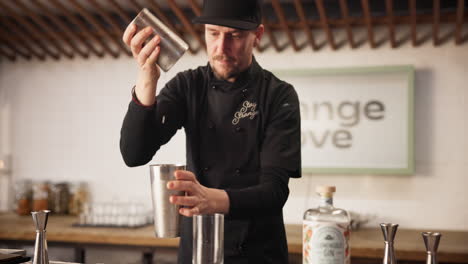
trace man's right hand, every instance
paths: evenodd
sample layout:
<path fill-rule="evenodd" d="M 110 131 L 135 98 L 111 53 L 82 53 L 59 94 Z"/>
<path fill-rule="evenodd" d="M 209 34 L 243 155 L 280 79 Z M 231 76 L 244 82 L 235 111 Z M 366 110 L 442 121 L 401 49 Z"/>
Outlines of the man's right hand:
<path fill-rule="evenodd" d="M 126 29 L 123 35 L 123 41 L 131 50 L 134 58 L 139 66 L 137 81 L 135 91 L 137 98 L 141 104 L 149 106 L 155 104 L 155 99 L 157 83 L 160 76 L 160 70 L 156 63 L 160 50 L 159 42 L 160 44 L 160 38 L 157 34 L 148 42 L 144 45 L 145 41 L 150 37 L 153 32 L 151 27 L 147 27 L 137 32 L 137 27 L 135 24 L 131 23 Z"/>

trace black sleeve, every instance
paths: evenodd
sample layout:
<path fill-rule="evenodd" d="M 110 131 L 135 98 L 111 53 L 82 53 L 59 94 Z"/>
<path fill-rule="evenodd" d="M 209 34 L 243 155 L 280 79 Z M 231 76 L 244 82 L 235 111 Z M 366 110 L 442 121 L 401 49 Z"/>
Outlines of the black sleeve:
<path fill-rule="evenodd" d="M 230 203 L 229 216 L 233 218 L 239 218 L 254 215 L 263 215 L 271 213 L 275 214 L 282 209 L 288 197 L 289 193 L 288 183 L 289 181 L 288 171 L 277 167 L 276 168 L 270 167 L 272 168 L 262 168 L 260 173 L 261 183 L 255 186 L 239 189 L 226 189 Z"/>
<path fill-rule="evenodd" d="M 268 118 L 260 154 L 261 162 L 260 180 L 258 185 L 242 189 L 230 189 L 226 190 L 230 200 L 230 213 L 233 217 L 240 216 L 264 214 L 270 212 L 275 213 L 283 207 L 288 197 L 289 193 L 288 184 L 290 176 L 296 178 L 301 177 L 301 151 L 300 128 L 300 118 L 299 101 L 297 95 L 292 86 L 288 86 L 273 103 L 273 114 Z"/>
<path fill-rule="evenodd" d="M 181 128 L 185 122 L 186 116 L 186 101 L 184 97 L 184 91 L 187 82 L 183 74 L 180 73 L 165 85 L 156 98 L 156 103 L 151 107 L 146 107 L 138 104 L 134 99 L 130 103 L 121 128 L 120 148 L 123 159 L 127 166 L 133 167 L 143 165 L 151 161 L 156 152 L 159 148 L 170 140 L 177 130 Z"/>

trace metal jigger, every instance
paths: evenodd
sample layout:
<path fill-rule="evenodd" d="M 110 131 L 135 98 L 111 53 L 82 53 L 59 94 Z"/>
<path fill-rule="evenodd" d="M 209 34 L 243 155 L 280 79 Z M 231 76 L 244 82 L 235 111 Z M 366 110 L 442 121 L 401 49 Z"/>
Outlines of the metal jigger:
<path fill-rule="evenodd" d="M 439 233 L 427 232 L 423 232 L 422 235 L 425 244 L 427 255 L 427 257 L 426 264 L 437 264 L 437 256 L 436 256 L 440 239 L 442 235 Z"/>
<path fill-rule="evenodd" d="M 381 223 L 380 225 L 382 230 L 385 242 L 385 250 L 384 255 L 383 264 L 397 264 L 394 251 L 394 239 L 397 231 L 398 225 L 398 224 L 385 223 Z"/>
<path fill-rule="evenodd" d="M 32 216 L 36 229 L 36 237 L 34 253 L 33 264 L 49 264 L 47 244 L 46 237 L 46 229 L 49 211 L 50 210 L 42 210 L 35 212 L 31 212 Z"/>

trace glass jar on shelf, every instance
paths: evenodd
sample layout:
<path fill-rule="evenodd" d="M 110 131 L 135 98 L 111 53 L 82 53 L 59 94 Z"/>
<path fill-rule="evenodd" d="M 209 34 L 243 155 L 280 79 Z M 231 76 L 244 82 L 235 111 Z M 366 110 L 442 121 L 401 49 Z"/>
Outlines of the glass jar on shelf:
<path fill-rule="evenodd" d="M 89 193 L 88 186 L 86 182 L 80 182 L 72 185 L 71 198 L 70 196 L 69 207 L 69 213 L 73 215 L 79 215 L 84 212 L 84 205 L 89 203 Z"/>
<path fill-rule="evenodd" d="M 31 211 L 32 203 L 31 205 L 32 197 L 32 184 L 31 180 L 23 179 L 24 180 L 19 180 L 15 182 L 14 187 L 15 202 L 14 205 L 15 212 L 19 215 L 29 215 Z"/>
<path fill-rule="evenodd" d="M 33 200 L 32 205 L 32 211 L 48 210 L 49 206 L 48 203 L 49 193 L 50 191 L 48 182 L 37 182 L 33 184 L 33 191 L 32 196 Z"/>
<path fill-rule="evenodd" d="M 70 197 L 69 185 L 66 182 L 62 182 L 51 185 L 51 199 L 48 200 L 52 200 L 52 205 L 49 206 L 54 213 L 59 214 L 67 214 L 68 212 L 68 208 Z"/>

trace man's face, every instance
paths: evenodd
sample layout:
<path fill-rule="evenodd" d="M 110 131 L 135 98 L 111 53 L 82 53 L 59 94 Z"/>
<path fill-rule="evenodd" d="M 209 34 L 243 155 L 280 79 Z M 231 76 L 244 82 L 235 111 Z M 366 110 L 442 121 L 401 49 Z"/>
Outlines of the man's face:
<path fill-rule="evenodd" d="M 263 25 L 260 25 L 257 29 L 248 31 L 235 29 L 221 26 L 207 24 L 205 27 L 205 36 L 210 64 L 215 74 L 218 78 L 233 82 L 238 74 L 247 69 L 250 65 L 252 61 L 252 56 L 253 48 L 259 44 L 263 31 Z"/>

